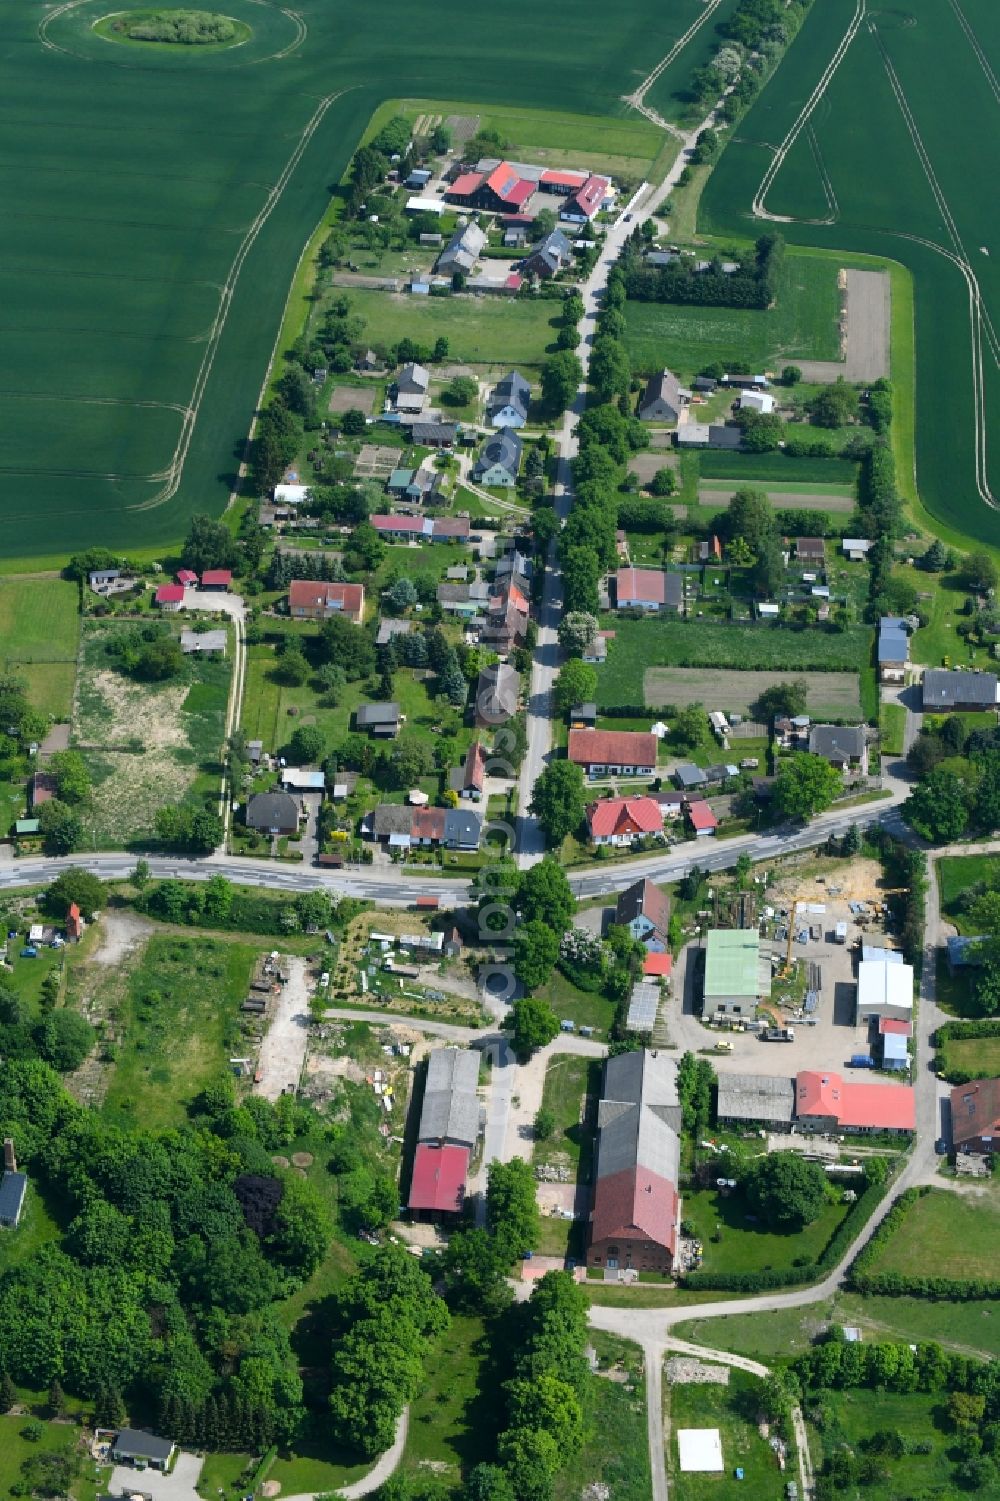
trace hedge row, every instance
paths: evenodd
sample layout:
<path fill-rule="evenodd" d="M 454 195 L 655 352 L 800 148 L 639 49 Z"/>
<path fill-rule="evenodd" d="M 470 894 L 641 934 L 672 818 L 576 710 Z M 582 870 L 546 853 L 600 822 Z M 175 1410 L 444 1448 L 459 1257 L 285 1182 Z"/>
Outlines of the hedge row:
<path fill-rule="evenodd" d="M 729 1273 L 696 1272 L 687 1275 L 682 1279 L 684 1288 L 727 1291 L 765 1291 L 780 1287 L 808 1284 L 819 1280 L 835 1267 L 863 1225 L 871 1216 L 887 1190 L 888 1181 L 870 1185 L 861 1195 L 834 1233 L 821 1254 L 815 1261 L 783 1270 L 772 1269 Z"/>

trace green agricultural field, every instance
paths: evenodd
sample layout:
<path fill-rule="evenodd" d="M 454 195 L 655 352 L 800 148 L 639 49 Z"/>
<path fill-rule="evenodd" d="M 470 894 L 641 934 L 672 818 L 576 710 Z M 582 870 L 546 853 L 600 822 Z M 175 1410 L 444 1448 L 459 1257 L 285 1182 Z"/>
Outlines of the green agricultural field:
<path fill-rule="evenodd" d="M 607 664 L 598 669 L 597 702 L 600 708 L 643 705 L 646 668 L 670 665 L 774 671 L 792 675 L 804 670 L 856 673 L 858 662 L 868 660 L 871 634 L 863 627 L 851 627 L 839 633 L 822 633 L 815 629 L 802 630 L 711 621 L 629 620 L 608 617 L 617 634 L 610 646 Z"/>
<path fill-rule="evenodd" d="M 216 941 L 203 937 L 153 936 L 130 978 L 121 1025 L 123 1038 L 104 1105 L 105 1113 L 154 1129 L 170 1128 L 184 1121 L 187 1105 L 205 1085 L 217 1079 L 239 1035 L 239 1007 L 245 998 L 260 945 Z"/>
<path fill-rule="evenodd" d="M 574 12 L 570 46 L 563 15 L 517 0 L 486 48 L 464 5 L 448 0 L 429 14 L 399 0 L 385 0 L 373 25 L 343 0 L 306 0 L 293 11 L 268 1 L 232 0 L 225 13 L 251 30 L 250 40 L 230 49 L 117 46 L 93 30 L 107 8 L 92 0 L 50 9 L 7 7 L 0 22 L 0 78 L 9 128 L 0 188 L 7 211 L 0 226 L 0 285 L 6 329 L 0 363 L 0 462 L 9 492 L 0 556 L 51 559 L 93 543 L 154 554 L 179 540 L 193 511 L 221 512 L 229 495 L 300 254 L 330 206 L 330 195 L 376 107 L 389 98 L 464 96 L 488 114 L 544 110 L 584 121 L 549 130 L 551 150 L 626 152 L 639 164 L 655 155 L 658 135 L 620 100 L 678 35 L 674 8 L 690 14 L 694 0 L 632 0 L 611 29 L 601 0 L 583 0 Z"/>
<path fill-rule="evenodd" d="M 916 464 L 922 502 L 947 529 L 1000 544 L 1000 516 L 981 493 L 999 489 L 989 436 L 1000 412 L 1000 378 L 992 333 L 1000 320 L 1000 268 L 992 251 L 1000 237 L 1000 207 L 995 194 L 984 193 L 997 121 L 996 80 L 988 63 L 1000 51 L 1000 12 L 991 0 L 968 0 L 944 8 L 935 0 L 910 0 L 903 10 L 885 8 L 862 16 L 853 0 L 827 0 L 813 6 L 787 57 L 731 138 L 701 197 L 699 226 L 708 232 L 754 236 L 765 223 L 751 209 L 763 187 L 767 212 L 787 217 L 780 227 L 789 242 L 892 258 L 914 273 L 915 330 L 897 314 L 897 281 L 893 282 L 894 375 L 901 385 L 896 448 L 903 491 L 914 499 L 904 447 L 911 426 L 910 345 L 916 336 Z M 954 412 L 944 441 L 938 414 L 941 388 L 951 392 Z M 825 83 L 824 74 L 845 37 L 849 41 L 843 60 Z M 981 300 L 970 299 L 968 278 L 973 278 Z M 960 119 L 962 150 L 955 151 L 955 131 Z M 811 101 L 804 125 L 795 135 L 796 123 Z M 943 101 L 960 101 L 958 117 Z"/>
<path fill-rule="evenodd" d="M 793 358 L 833 360 L 838 357 L 838 313 L 837 266 L 832 260 L 786 255 L 775 305 L 767 310 L 704 307 L 630 301 L 626 306 L 626 345 L 634 369 L 647 374 L 668 364 L 687 379 L 708 364 L 743 359 L 758 369 L 773 369 Z"/>
<path fill-rule="evenodd" d="M 905 1218 L 878 1256 L 874 1268 L 878 1272 L 897 1272 L 907 1276 L 927 1275 L 961 1279 L 992 1278 L 995 1274 L 997 1236 L 1000 1231 L 1000 1197 L 988 1187 L 985 1197 L 970 1198 L 946 1190 L 933 1190 L 923 1195 L 907 1212 Z"/>
<path fill-rule="evenodd" d="M 721 4 L 707 14 L 702 0 L 688 0 L 688 4 L 674 7 L 674 30 L 677 38 L 671 38 L 671 44 L 658 47 L 657 52 L 663 54 L 656 62 L 665 61 L 692 24 L 699 28 L 688 42 L 670 60 L 648 90 L 645 101 L 669 121 L 692 118 L 689 85 L 692 72 L 711 61 L 718 42 L 718 28 L 731 17 L 739 0 L 721 0 Z M 673 233 L 679 232 L 674 228 L 671 215 Z"/>
<path fill-rule="evenodd" d="M 515 299 L 467 296 L 417 299 L 409 294 L 352 289 L 348 293 L 352 313 L 365 320 L 365 338 L 378 345 L 392 345 L 405 337 L 431 346 L 442 334 L 449 339 L 449 358 L 469 363 L 538 366 L 555 347 L 559 303 L 544 299 Z"/>
<path fill-rule="evenodd" d="M 61 719 L 67 718 L 71 710 L 80 626 L 78 589 L 75 583 L 52 577 L 0 579 L 0 641 L 4 665 L 25 678 L 32 703 L 39 711 Z"/>
<path fill-rule="evenodd" d="M 851 489 L 856 482 L 858 465 L 852 460 L 836 458 L 789 457 L 780 452 L 757 454 L 734 454 L 723 452 L 703 451 L 698 456 L 699 471 L 702 479 L 725 480 L 735 485 L 760 484 L 770 487 L 770 482 L 787 483 L 795 482 L 802 488 L 812 489 L 815 481 L 820 485 L 831 484 Z"/>

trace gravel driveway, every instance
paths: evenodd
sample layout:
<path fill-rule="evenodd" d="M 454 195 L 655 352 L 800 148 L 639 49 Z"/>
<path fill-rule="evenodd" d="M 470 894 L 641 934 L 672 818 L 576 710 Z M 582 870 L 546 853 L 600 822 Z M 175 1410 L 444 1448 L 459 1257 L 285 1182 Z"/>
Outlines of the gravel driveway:
<path fill-rule="evenodd" d="M 253 1091 L 273 1102 L 288 1088 L 297 1088 L 306 1055 L 310 1014 L 305 959 L 290 956 L 286 961 L 289 978 L 277 998 L 275 1011 L 262 1044 L 258 1066 L 261 1077 Z"/>

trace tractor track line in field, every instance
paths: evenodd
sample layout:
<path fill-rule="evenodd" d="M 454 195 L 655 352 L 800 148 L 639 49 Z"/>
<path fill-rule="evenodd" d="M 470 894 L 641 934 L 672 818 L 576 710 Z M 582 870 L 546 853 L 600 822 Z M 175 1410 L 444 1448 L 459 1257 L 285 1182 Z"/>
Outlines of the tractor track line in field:
<path fill-rule="evenodd" d="M 722 0 L 709 0 L 703 12 L 674 44 L 670 50 L 631 94 L 621 96 L 623 101 L 641 113 L 652 122 L 680 139 L 684 138 L 682 132 L 665 120 L 654 110 L 645 104 L 645 95 L 666 69 L 676 58 L 688 43 L 704 25 L 722 2 Z"/>
<path fill-rule="evenodd" d="M 978 60 L 995 99 L 1000 103 L 1000 83 L 976 34 L 960 6 L 956 0 L 949 0 L 950 5 Z"/>
<path fill-rule="evenodd" d="M 938 180 L 892 60 L 874 22 L 869 22 L 869 30 L 880 52 L 889 81 L 923 171 L 953 247 L 950 257 L 964 276 L 968 291 L 974 404 L 976 486 L 982 500 L 994 509 L 1000 508 L 990 488 L 988 468 L 988 430 L 982 344 L 984 320 L 988 325 L 987 340 L 996 362 L 997 344 L 993 327 L 983 306 L 980 288 L 949 205 Z"/>
<path fill-rule="evenodd" d="M 167 483 L 157 495 L 128 509 L 139 511 L 154 509 L 171 499 L 178 489 L 203 398 L 225 327 L 242 268 L 249 253 L 278 202 L 320 124 L 333 103 L 351 90 L 344 89 L 323 98 L 304 129 L 295 148 L 257 215 L 244 236 L 222 288 L 219 310 L 210 330 L 207 346 L 197 374 L 182 432 L 167 472 Z"/>
<path fill-rule="evenodd" d="M 766 197 L 789 152 L 810 120 L 860 27 L 866 11 L 866 0 L 857 0 L 855 13 L 818 82 L 778 148 L 762 179 L 752 202 L 752 212 L 756 217 L 774 222 L 798 222 L 820 224 L 833 223 L 831 219 L 809 219 L 794 221 L 788 216 L 775 215 L 767 211 L 765 204 Z"/>

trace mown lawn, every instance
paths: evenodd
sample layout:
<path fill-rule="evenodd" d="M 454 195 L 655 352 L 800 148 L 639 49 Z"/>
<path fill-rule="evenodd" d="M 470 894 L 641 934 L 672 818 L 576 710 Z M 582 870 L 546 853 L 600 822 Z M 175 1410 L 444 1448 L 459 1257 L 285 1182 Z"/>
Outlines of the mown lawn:
<path fill-rule="evenodd" d="M 726 1194 L 715 1188 L 687 1191 L 684 1196 L 682 1214 L 704 1246 L 704 1270 L 714 1272 L 729 1272 L 768 1269 L 786 1269 L 802 1259 L 813 1261 L 820 1255 L 845 1216 L 847 1208 L 839 1203 L 827 1204 L 817 1219 L 798 1233 L 775 1233 L 748 1221 L 749 1210 L 741 1193 L 737 1189 Z"/>
<path fill-rule="evenodd" d="M 582 1026 L 592 1026 L 595 1030 L 595 1037 L 601 1041 L 606 1035 L 614 1021 L 615 1005 L 599 992 L 588 992 L 581 990 L 557 969 L 546 983 L 536 994 L 550 1004 L 559 1019 L 574 1020 L 577 1030 Z"/>
<path fill-rule="evenodd" d="M 783 1479 L 772 1449 L 758 1431 L 755 1420 L 754 1396 L 761 1386 L 757 1378 L 739 1370 L 731 1370 L 728 1384 L 692 1383 L 672 1385 L 664 1381 L 664 1407 L 670 1430 L 667 1459 L 671 1494 L 679 1501 L 707 1501 L 729 1496 L 734 1491 L 745 1501 L 772 1501 L 783 1492 Z M 679 1468 L 677 1430 L 682 1429 L 719 1428 L 725 1469 L 722 1473 L 682 1473 Z M 736 1466 L 743 1470 L 743 1478 L 737 1489 L 731 1482 Z"/>
<path fill-rule="evenodd" d="M 570 1163 L 578 1180 L 589 1181 L 593 1150 L 593 1127 L 588 1122 L 588 1106 L 596 1098 L 600 1088 L 601 1065 L 599 1060 L 566 1054 L 556 1054 L 548 1061 L 543 1090 L 543 1108 L 553 1111 L 556 1123 L 551 1137 L 534 1143 L 533 1160 L 534 1164 Z"/>
<path fill-rule="evenodd" d="M 972 887 L 985 883 L 991 886 L 1000 879 L 1000 856 L 980 855 L 968 855 L 940 859 L 936 864 L 942 913 L 962 932 L 971 931 L 967 920 L 959 908 L 959 898 Z"/>
<path fill-rule="evenodd" d="M 899 566 L 894 573 L 910 582 L 919 592 L 921 614 L 928 616 L 928 623 L 913 634 L 911 645 L 911 658 L 930 667 L 942 667 L 946 656 L 954 667 L 974 665 L 988 667 L 992 659 L 989 647 L 978 647 L 960 636 L 957 630 L 968 595 L 957 573 L 934 575 L 919 569 Z"/>
<path fill-rule="evenodd" d="M 238 1020 L 240 1003 L 245 999 L 256 956 L 263 947 L 206 938 L 157 935 L 150 939 L 141 962 L 129 982 L 116 1065 L 104 1104 L 105 1114 L 151 1129 L 168 1129 L 184 1121 L 187 1106 L 204 1086 L 218 1077 L 239 1035 Z"/>
<path fill-rule="evenodd" d="M 59 578 L 23 578 L 8 576 L 0 580 L 0 649 L 5 665 L 26 679 L 30 699 L 35 709 L 58 718 L 67 718 L 71 710 L 80 627 L 79 596 L 76 584 Z"/>
<path fill-rule="evenodd" d="M 902 755 L 906 720 L 906 711 L 904 706 L 896 703 L 882 703 L 880 707 L 880 747 L 883 754 Z"/>
<path fill-rule="evenodd" d="M 958 1279 L 995 1277 L 997 1247 L 1000 1234 L 1000 1202 L 996 1195 L 969 1197 L 950 1191 L 932 1189 L 916 1202 L 877 1259 L 875 1268 L 880 1272 L 896 1272 L 906 1275 L 936 1275 Z"/>
<path fill-rule="evenodd" d="M 36 1443 L 23 1438 L 20 1433 L 28 1420 L 25 1416 L 2 1415 L 0 1419 L 0 1489 L 6 1494 L 14 1494 L 13 1487 L 22 1482 L 21 1467 L 26 1460 L 41 1453 L 77 1452 L 80 1441 L 76 1427 L 68 1422 L 42 1422 L 42 1435 Z M 99 1488 L 94 1461 L 89 1461 L 80 1452 L 80 1472 L 72 1482 L 70 1493 L 74 1501 L 94 1501 Z"/>
<path fill-rule="evenodd" d="M 838 358 L 838 310 L 837 269 L 830 262 L 798 256 L 790 248 L 785 254 L 775 306 L 769 309 L 723 308 L 629 301 L 626 305 L 626 345 L 633 368 L 647 375 L 667 364 L 685 378 L 691 378 L 707 364 L 746 360 L 757 370 L 771 369 L 792 358 L 831 359 Z"/>
<path fill-rule="evenodd" d="M 750 483 L 797 483 L 802 489 L 811 488 L 813 483 L 853 487 L 857 477 L 858 466 L 855 461 L 841 458 L 787 456 L 784 452 L 745 454 L 716 451 L 703 451 L 697 455 L 700 474 L 704 478 L 731 481 L 738 485 Z"/>

